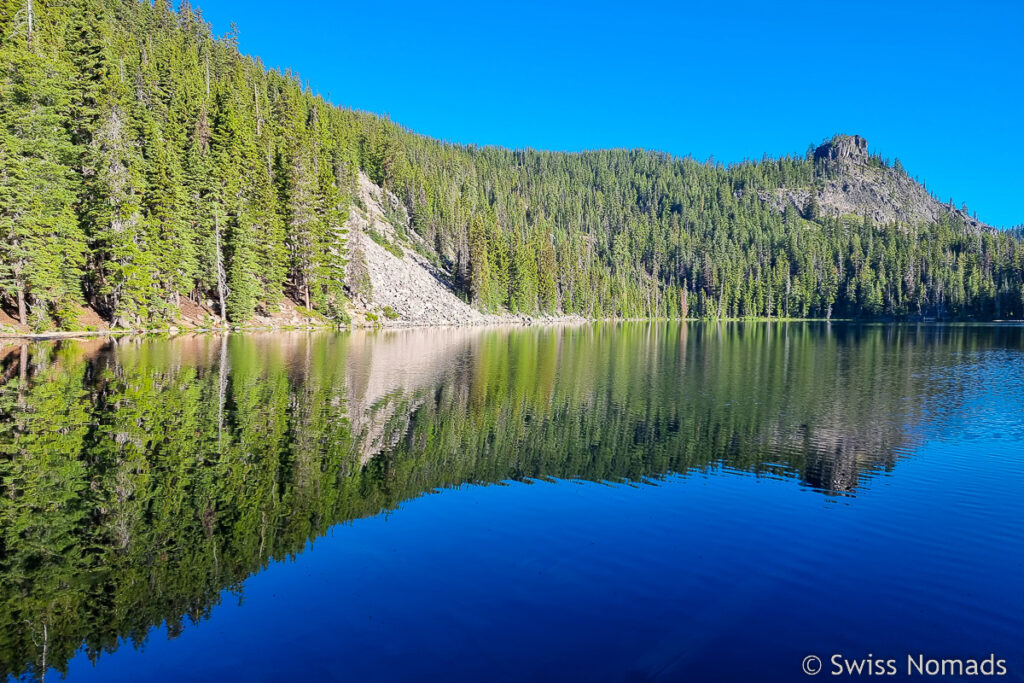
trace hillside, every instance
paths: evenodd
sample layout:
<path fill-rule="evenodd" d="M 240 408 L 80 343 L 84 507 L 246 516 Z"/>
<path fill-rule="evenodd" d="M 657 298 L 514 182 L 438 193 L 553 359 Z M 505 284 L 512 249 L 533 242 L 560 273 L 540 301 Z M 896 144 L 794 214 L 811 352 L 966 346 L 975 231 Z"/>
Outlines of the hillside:
<path fill-rule="evenodd" d="M 971 230 L 992 229 L 961 209 L 940 202 L 904 171 L 901 166 L 891 167 L 879 158 L 869 155 L 867 141 L 860 136 L 838 135 L 813 150 L 813 159 L 823 167 L 814 186 L 778 188 L 774 193 L 762 192 L 759 197 L 781 211 L 789 204 L 805 214 L 813 199 L 822 213 L 838 217 L 852 215 L 865 216 L 879 225 L 894 224 L 911 225 L 949 221 L 962 223 Z"/>
<path fill-rule="evenodd" d="M 456 296 L 448 274 L 428 261 L 422 254 L 430 252 L 416 234 L 408 229 L 408 217 L 397 198 L 372 183 L 363 172 L 357 178 L 357 204 L 351 207 L 347 223 L 349 246 L 346 287 L 350 297 L 350 312 L 358 322 L 418 324 L 478 324 L 500 320 L 495 316 L 485 315 Z"/>
<path fill-rule="evenodd" d="M 637 149 L 563 153 L 451 145 L 423 137 L 376 116 L 334 107 L 290 72 L 267 71 L 259 61 L 239 54 L 235 35 L 215 38 L 196 8 L 126 0 L 34 0 L 31 7 L 22 0 L 0 1 L 0 325 L 24 331 L 109 326 L 143 329 L 180 325 L 298 325 L 392 320 L 417 324 L 487 322 L 498 316 L 669 317 L 923 317 L 978 319 L 1021 318 L 1024 251 L 1019 232 L 998 231 L 933 197 L 900 167 L 868 153 L 866 140 L 840 135 L 798 155 L 726 166 Z"/>

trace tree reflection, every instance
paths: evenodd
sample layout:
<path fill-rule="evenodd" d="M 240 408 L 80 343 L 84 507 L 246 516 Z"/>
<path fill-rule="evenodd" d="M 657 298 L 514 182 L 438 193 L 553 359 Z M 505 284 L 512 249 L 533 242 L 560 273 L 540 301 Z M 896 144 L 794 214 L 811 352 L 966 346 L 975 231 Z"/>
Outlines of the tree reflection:
<path fill-rule="evenodd" d="M 520 329 L 394 331 L 377 333 L 243 335 L 44 342 L 0 348 L 0 671 L 40 679 L 48 667 L 65 673 L 68 661 L 83 644 L 91 657 L 115 650 L 122 638 L 140 646 L 154 627 L 166 623 L 171 638 L 207 616 L 226 591 L 240 591 L 242 580 L 274 560 L 295 555 L 335 524 L 379 513 L 439 487 L 544 477 L 600 481 L 653 480 L 671 473 L 730 471 L 791 479 L 830 495 L 855 495 L 866 479 L 891 469 L 930 422 L 922 407 L 931 391 L 929 369 L 959 362 L 965 352 L 1021 342 L 1021 329 L 916 328 L 754 324 L 738 325 L 611 324 Z"/>

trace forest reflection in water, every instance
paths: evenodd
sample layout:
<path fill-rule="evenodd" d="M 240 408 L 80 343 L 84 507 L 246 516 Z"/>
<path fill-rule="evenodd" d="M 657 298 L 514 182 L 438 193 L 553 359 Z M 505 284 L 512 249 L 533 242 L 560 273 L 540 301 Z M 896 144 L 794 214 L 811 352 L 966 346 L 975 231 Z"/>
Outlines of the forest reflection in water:
<path fill-rule="evenodd" d="M 62 671 L 83 644 L 92 657 L 117 649 L 122 639 L 143 644 L 150 630 L 166 622 L 171 636 L 207 616 L 226 590 L 239 592 L 242 581 L 274 560 L 295 555 L 333 525 L 394 509 L 404 501 L 444 487 L 540 478 L 652 482 L 669 473 L 734 473 L 783 479 L 854 504 L 871 478 L 888 472 L 965 399 L 978 376 L 955 371 L 985 353 L 1022 348 L 1022 328 L 803 324 L 676 324 L 630 323 L 520 328 L 442 329 L 344 333 L 279 333 L 120 338 L 0 345 L 0 670 L 6 675 L 38 676 L 48 668 Z"/>

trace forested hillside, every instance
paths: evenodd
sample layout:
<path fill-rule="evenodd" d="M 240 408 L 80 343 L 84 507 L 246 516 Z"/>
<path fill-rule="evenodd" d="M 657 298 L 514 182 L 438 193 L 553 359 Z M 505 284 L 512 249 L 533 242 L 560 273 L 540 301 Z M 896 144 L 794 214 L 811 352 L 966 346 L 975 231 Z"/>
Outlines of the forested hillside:
<path fill-rule="evenodd" d="M 237 325 L 277 308 L 286 298 L 315 315 L 339 322 L 346 320 L 347 216 L 354 203 L 359 170 L 400 199 L 425 255 L 450 272 L 458 295 L 485 311 L 576 313 L 592 317 L 817 317 L 930 316 L 954 318 L 1021 318 L 1024 253 L 1019 232 L 997 231 L 930 197 L 901 168 L 856 147 L 854 156 L 830 153 L 850 147 L 844 137 L 801 155 L 728 166 L 644 151 L 611 150 L 576 154 L 457 146 L 422 137 L 378 117 L 334 107 L 293 74 L 266 70 L 258 60 L 239 55 L 235 33 L 215 39 L 200 13 L 184 1 L 176 9 L 166 0 L 0 0 L 0 307 L 21 324 L 36 329 L 77 328 L 85 306 L 113 325 L 143 328 L 172 324 L 189 301 Z"/>

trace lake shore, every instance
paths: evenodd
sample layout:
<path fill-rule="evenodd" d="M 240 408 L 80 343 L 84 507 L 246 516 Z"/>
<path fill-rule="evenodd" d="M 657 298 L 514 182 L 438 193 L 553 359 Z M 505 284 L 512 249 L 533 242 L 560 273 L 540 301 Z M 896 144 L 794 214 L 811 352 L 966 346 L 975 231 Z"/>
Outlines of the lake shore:
<path fill-rule="evenodd" d="M 292 332 L 301 331 L 354 331 L 463 328 L 553 325 L 567 324 L 641 322 L 774 323 L 824 323 L 895 324 L 989 325 L 1012 326 L 1024 324 L 1024 321 L 1008 320 L 937 320 L 877 318 L 865 319 L 834 318 L 830 320 L 819 318 L 772 318 L 754 317 L 711 319 L 693 318 L 590 318 L 576 315 L 532 316 L 518 315 L 488 315 L 484 320 L 469 322 L 419 322 L 383 320 L 375 322 L 361 322 L 342 325 L 319 323 L 292 325 L 271 325 L 171 326 L 159 328 L 124 328 L 68 330 L 36 332 L 12 332 L 0 330 L 0 341 L 36 341 L 133 335 L 160 335 L 203 334 L 228 332 L 239 333 Z"/>
<path fill-rule="evenodd" d="M 624 321 L 628 319 L 601 319 L 572 315 L 541 316 L 535 317 L 518 314 L 514 315 L 490 315 L 480 321 L 454 323 L 445 321 L 429 322 L 392 321 L 386 319 L 374 322 L 361 322 L 344 325 L 314 322 L 303 324 L 215 325 L 211 326 L 175 325 L 156 328 L 119 328 L 46 331 L 40 332 L 0 331 L 0 340 L 30 340 L 34 341 L 105 336 L 144 335 L 170 335 L 233 332 L 237 333 L 258 332 L 389 330 L 428 328 L 507 326 L 520 326 L 617 321 Z"/>

